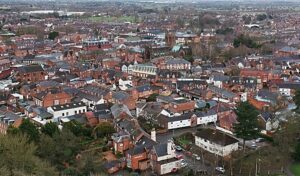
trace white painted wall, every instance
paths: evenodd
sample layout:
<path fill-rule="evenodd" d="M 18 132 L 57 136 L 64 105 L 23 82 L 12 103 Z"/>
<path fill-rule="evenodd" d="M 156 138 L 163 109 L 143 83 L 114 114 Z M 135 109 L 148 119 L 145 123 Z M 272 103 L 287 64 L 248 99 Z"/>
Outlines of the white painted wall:
<path fill-rule="evenodd" d="M 88 100 L 84 98 L 80 101 L 86 104 L 86 106 L 89 106 L 87 107 L 91 109 L 94 108 L 95 105 L 100 104 L 104 104 L 105 102 L 105 100 L 103 98 L 96 102 L 94 101 Z M 91 105 L 94 105 L 92 108 Z"/>
<path fill-rule="evenodd" d="M 54 119 L 57 119 L 59 117 L 65 117 L 70 116 L 81 113 L 87 112 L 87 107 L 85 106 L 81 106 L 81 107 L 66 109 L 58 111 L 55 111 L 51 108 L 53 107 L 49 107 L 48 106 L 47 111 L 52 114 Z M 76 110 L 76 114 L 75 112 Z"/>
<path fill-rule="evenodd" d="M 161 165 L 161 172 L 160 174 L 162 175 L 172 172 L 172 171 L 174 168 L 179 169 L 180 167 L 180 160 L 176 160 L 176 161 L 171 162 Z"/>
<path fill-rule="evenodd" d="M 241 95 L 241 100 L 242 102 L 246 102 L 247 100 L 247 92 L 243 93 Z"/>
<path fill-rule="evenodd" d="M 175 129 L 180 128 L 187 127 L 191 126 L 191 120 L 189 119 L 184 120 L 178 121 L 168 122 L 168 129 Z M 172 118 L 171 116 L 170 118 Z"/>
<path fill-rule="evenodd" d="M 217 120 L 217 114 L 212 114 L 214 115 L 210 115 L 203 117 L 197 117 L 197 125 L 205 124 L 212 123 L 213 122 L 214 124 Z"/>
<path fill-rule="evenodd" d="M 205 150 L 212 153 L 216 154 L 220 156 L 225 156 L 229 155 L 232 152 L 238 150 L 238 142 L 231 144 L 232 145 L 222 146 L 220 145 L 201 138 L 197 136 L 195 136 L 195 144 Z"/>
<path fill-rule="evenodd" d="M 291 96 L 291 89 L 287 88 L 279 88 L 279 91 L 281 95 L 287 96 Z"/>
<path fill-rule="evenodd" d="M 125 80 L 119 79 L 119 88 L 122 90 L 126 90 L 129 88 L 125 85 L 127 85 L 133 86 L 133 84 L 131 80 Z"/>

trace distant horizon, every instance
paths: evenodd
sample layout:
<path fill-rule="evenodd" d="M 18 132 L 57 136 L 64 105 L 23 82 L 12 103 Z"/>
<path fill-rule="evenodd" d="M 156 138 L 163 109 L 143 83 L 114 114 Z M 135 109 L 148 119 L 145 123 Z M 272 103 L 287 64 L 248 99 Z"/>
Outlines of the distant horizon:
<path fill-rule="evenodd" d="M 67 1 L 71 2 L 86 1 L 92 2 L 90 1 L 100 2 L 113 1 L 130 2 L 130 1 L 132 2 L 136 1 L 137 2 L 179 2 L 177 3 L 184 2 L 299 2 L 299 0 L 0 0 L 0 2 L 6 2 L 4 1 L 15 2 L 21 1 L 30 2 L 40 2 L 45 1 L 52 2 Z"/>

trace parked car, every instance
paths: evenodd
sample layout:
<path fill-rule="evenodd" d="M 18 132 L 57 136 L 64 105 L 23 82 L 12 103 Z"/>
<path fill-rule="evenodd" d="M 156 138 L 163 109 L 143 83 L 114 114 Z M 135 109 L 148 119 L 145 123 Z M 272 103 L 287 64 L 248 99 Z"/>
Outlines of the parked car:
<path fill-rule="evenodd" d="M 251 147 L 251 148 L 256 149 L 258 146 L 256 144 L 252 144 Z"/>
<path fill-rule="evenodd" d="M 216 171 L 221 173 L 225 173 L 225 169 L 222 167 L 216 167 L 215 169 Z"/>
<path fill-rule="evenodd" d="M 197 161 L 201 160 L 201 157 L 196 154 L 191 155 L 197 160 L 199 160 Z"/>
<path fill-rule="evenodd" d="M 176 157 L 178 159 L 183 159 L 183 155 L 179 154 L 177 154 Z"/>
<path fill-rule="evenodd" d="M 258 138 L 254 141 L 257 143 L 264 142 L 264 138 Z"/>
<path fill-rule="evenodd" d="M 180 146 L 176 145 L 178 146 L 175 146 L 175 150 L 178 151 L 182 151 L 183 150 Z"/>
<path fill-rule="evenodd" d="M 186 161 L 183 159 L 182 159 L 180 163 L 181 165 L 181 167 L 186 167 L 188 165 Z"/>

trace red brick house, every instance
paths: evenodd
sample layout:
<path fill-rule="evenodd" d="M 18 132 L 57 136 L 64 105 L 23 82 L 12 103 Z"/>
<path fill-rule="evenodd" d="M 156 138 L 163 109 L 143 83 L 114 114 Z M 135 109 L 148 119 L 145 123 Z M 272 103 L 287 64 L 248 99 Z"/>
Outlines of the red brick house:
<path fill-rule="evenodd" d="M 71 103 L 72 96 L 63 91 L 57 90 L 52 90 L 48 91 L 42 92 L 36 94 L 33 98 L 36 105 L 44 107 L 49 107 L 55 105 L 61 105 L 69 103 Z"/>
<path fill-rule="evenodd" d="M 189 101 L 185 99 L 177 99 L 173 102 L 171 102 L 169 108 L 171 112 L 177 113 L 181 113 L 185 112 L 192 111 L 195 109 L 195 102 L 193 101 Z"/>
<path fill-rule="evenodd" d="M 45 71 L 44 70 L 41 66 L 42 65 L 27 65 L 29 66 L 25 66 L 17 68 L 16 78 L 18 81 L 30 83 L 31 82 L 35 82 L 45 80 L 47 76 Z"/>
<path fill-rule="evenodd" d="M 121 132 L 116 133 L 112 136 L 113 142 L 113 146 L 115 153 L 125 153 L 123 152 L 133 147 L 134 144 L 133 143 L 132 139 L 131 139 L 129 134 L 125 132 L 119 131 Z"/>
<path fill-rule="evenodd" d="M 276 55 L 281 57 L 294 56 L 298 54 L 299 54 L 299 49 L 292 47 L 287 46 L 285 47 L 284 47 L 275 52 Z"/>
<path fill-rule="evenodd" d="M 241 69 L 240 74 L 241 77 L 249 77 L 258 78 L 256 79 L 261 80 L 262 83 L 266 83 L 270 80 L 275 79 L 280 79 L 280 75 L 278 74 L 273 73 L 269 71 L 264 70 L 250 69 Z"/>
<path fill-rule="evenodd" d="M 135 146 L 135 147 L 129 150 L 126 155 L 127 161 L 127 165 L 133 170 L 138 170 L 136 169 L 143 170 L 147 169 L 147 167 L 142 167 L 142 169 L 140 169 L 142 165 L 142 164 L 139 163 L 144 160 L 148 160 L 150 162 L 148 159 L 148 157 L 146 149 L 142 146 Z"/>

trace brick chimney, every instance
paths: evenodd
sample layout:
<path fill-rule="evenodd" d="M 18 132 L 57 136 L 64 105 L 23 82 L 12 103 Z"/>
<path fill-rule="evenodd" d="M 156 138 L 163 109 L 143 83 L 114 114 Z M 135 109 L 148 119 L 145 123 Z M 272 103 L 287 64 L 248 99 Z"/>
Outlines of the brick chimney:
<path fill-rule="evenodd" d="M 172 145 L 173 147 L 173 142 L 170 140 L 168 140 L 167 145 L 167 151 L 168 155 L 171 155 L 173 152 Z"/>
<path fill-rule="evenodd" d="M 156 131 L 154 127 L 151 132 L 151 139 L 154 141 L 156 141 Z"/>

